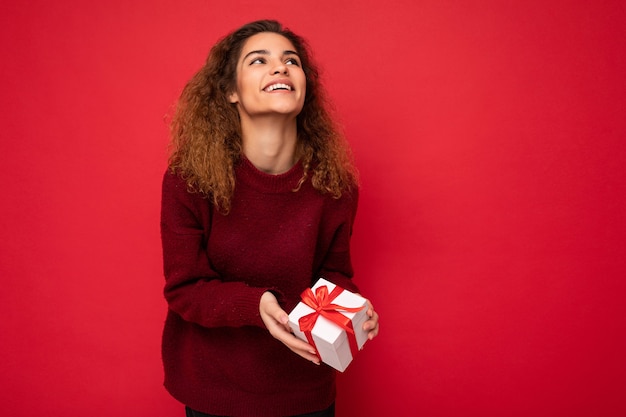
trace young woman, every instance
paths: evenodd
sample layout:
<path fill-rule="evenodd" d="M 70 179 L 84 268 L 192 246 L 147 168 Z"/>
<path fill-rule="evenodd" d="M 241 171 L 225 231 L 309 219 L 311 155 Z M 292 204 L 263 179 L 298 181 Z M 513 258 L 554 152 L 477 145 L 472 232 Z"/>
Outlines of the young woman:
<path fill-rule="evenodd" d="M 357 178 L 346 144 L 327 113 L 317 71 L 303 40 L 274 21 L 257 21 L 244 26 L 219 41 L 210 52 L 204 67 L 192 78 L 183 91 L 172 120 L 172 153 L 163 182 L 161 229 L 166 282 L 164 292 L 169 308 L 164 330 L 162 350 L 167 390 L 186 406 L 187 416 L 334 416 L 335 370 L 319 362 L 314 347 L 290 334 L 287 313 L 297 304 L 301 293 L 321 276 L 351 291 L 358 291 L 351 279 L 350 239 L 358 198 Z M 369 304 L 369 320 L 363 325 L 371 340 L 378 332 L 378 315 Z"/>

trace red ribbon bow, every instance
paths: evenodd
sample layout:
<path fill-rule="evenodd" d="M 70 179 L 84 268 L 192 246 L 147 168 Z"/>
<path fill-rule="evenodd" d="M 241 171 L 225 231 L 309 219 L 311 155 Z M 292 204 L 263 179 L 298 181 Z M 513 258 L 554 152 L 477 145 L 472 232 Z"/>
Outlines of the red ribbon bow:
<path fill-rule="evenodd" d="M 347 332 L 348 340 L 353 358 L 358 350 L 358 347 L 351 319 L 339 312 L 359 312 L 363 307 L 350 308 L 331 303 L 338 295 L 344 291 L 342 287 L 336 286 L 329 295 L 328 289 L 325 285 L 317 288 L 315 293 L 308 287 L 301 295 L 302 302 L 316 311 L 299 318 L 299 324 L 300 330 L 304 333 L 309 343 L 316 348 L 316 355 L 321 359 L 321 357 L 315 344 L 311 333 L 319 316 L 321 315 L 339 326 Z"/>

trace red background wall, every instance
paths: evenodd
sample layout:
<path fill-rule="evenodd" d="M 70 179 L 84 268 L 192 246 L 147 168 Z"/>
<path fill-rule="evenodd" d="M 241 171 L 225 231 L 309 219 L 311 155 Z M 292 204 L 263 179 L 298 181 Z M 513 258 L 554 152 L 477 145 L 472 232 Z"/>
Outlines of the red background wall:
<path fill-rule="evenodd" d="M 625 136 L 626 10 L 622 1 L 343 1 L 170 1 L 36 2 L 3 2 L 0 17 L 1 130 L 0 275 L 0 408 L 5 416 L 47 415 L 78 416 L 93 408 L 101 416 L 178 416 L 183 410 L 161 387 L 160 334 L 165 311 L 158 225 L 160 181 L 166 162 L 167 127 L 163 119 L 188 78 L 198 69 L 216 38 L 252 19 L 275 17 L 308 38 L 321 64 L 362 173 L 362 199 L 354 237 L 356 280 L 381 312 L 382 332 L 340 378 L 339 416 L 626 416 L 625 234 Z"/>

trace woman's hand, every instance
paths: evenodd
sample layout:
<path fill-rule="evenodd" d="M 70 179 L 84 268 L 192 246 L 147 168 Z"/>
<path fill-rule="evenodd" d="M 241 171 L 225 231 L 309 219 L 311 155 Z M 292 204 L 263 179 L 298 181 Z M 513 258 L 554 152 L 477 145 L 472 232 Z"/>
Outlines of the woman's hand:
<path fill-rule="evenodd" d="M 379 331 L 379 315 L 375 311 L 371 302 L 367 300 L 368 309 L 367 314 L 369 318 L 363 325 L 363 330 L 368 332 L 368 339 L 371 340 L 378 335 Z"/>
<path fill-rule="evenodd" d="M 288 322 L 288 315 L 280 306 L 275 296 L 270 292 L 265 292 L 261 298 L 259 306 L 260 315 L 266 327 L 272 336 L 284 344 L 295 353 L 308 360 L 318 365 L 320 364 L 320 360 L 316 354 L 315 348 L 309 344 L 299 339 L 292 334 Z M 365 324 L 366 325 L 372 320 L 368 320 Z"/>

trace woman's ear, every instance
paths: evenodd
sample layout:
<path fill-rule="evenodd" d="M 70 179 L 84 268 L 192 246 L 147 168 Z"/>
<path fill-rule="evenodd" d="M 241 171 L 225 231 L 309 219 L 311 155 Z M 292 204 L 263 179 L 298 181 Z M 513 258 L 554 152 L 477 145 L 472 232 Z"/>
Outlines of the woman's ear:
<path fill-rule="evenodd" d="M 236 91 L 232 92 L 231 92 L 228 97 L 230 103 L 235 104 L 239 102 L 239 100 L 238 95 Z"/>

